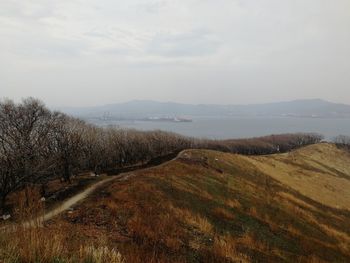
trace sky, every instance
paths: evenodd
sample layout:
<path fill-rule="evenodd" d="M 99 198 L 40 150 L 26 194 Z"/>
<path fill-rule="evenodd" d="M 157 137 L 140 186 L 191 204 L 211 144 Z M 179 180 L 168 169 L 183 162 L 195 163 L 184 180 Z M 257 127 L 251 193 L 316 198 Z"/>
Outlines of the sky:
<path fill-rule="evenodd" d="M 135 100 L 173 101 L 187 103 L 244 104 L 315 98 L 350 104 L 350 0 L 158 0 L 0 0 L 0 96 L 16 100 L 30 96 L 36 97 L 53 106 L 91 106 Z"/>

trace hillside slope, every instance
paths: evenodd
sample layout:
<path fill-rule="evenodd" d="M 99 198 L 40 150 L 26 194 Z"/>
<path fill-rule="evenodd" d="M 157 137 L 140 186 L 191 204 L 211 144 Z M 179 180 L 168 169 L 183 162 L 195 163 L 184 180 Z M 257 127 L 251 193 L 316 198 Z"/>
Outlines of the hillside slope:
<path fill-rule="evenodd" d="M 286 185 L 287 185 L 316 201 L 332 207 L 350 210 L 350 153 L 344 151 L 331 144 L 320 144 L 306 147 L 299 150 L 288 153 L 261 157 L 251 157 L 246 159 L 262 172 Z"/>
<path fill-rule="evenodd" d="M 78 249 L 82 241 L 101 244 L 118 249 L 128 262 L 347 262 L 350 258 L 350 216 L 348 195 L 350 159 L 348 154 L 329 144 L 318 144 L 287 154 L 257 157 L 249 157 L 212 151 L 190 150 L 182 152 L 177 159 L 160 166 L 131 173 L 127 180 L 120 182 L 114 182 L 91 196 L 74 210 L 64 214 L 48 223 L 47 227 L 70 233 L 68 241 L 72 249 Z"/>

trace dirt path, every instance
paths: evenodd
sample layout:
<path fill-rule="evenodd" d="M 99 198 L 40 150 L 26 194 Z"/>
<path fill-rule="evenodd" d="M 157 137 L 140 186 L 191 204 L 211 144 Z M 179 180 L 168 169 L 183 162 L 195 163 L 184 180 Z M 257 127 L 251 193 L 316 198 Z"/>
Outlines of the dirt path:
<path fill-rule="evenodd" d="M 111 176 L 96 183 L 90 186 L 83 191 L 64 201 L 57 207 L 41 216 L 23 223 L 22 222 L 22 227 L 27 228 L 33 226 L 41 226 L 44 222 L 49 220 L 65 211 L 69 210 L 72 207 L 82 201 L 100 187 L 104 185 L 109 182 L 116 180 L 122 181 L 126 180 L 133 175 L 129 173 L 124 173 L 115 176 Z M 13 231 L 18 227 L 14 224 L 11 224 L 0 227 L 0 231 Z"/>
<path fill-rule="evenodd" d="M 126 180 L 132 176 L 132 171 L 138 171 L 147 169 L 153 167 L 158 167 L 164 165 L 170 161 L 175 160 L 180 153 L 174 153 L 167 156 L 160 157 L 150 161 L 146 164 L 138 166 L 126 168 L 114 171 L 118 175 L 111 176 L 96 183 L 90 186 L 86 189 L 70 198 L 64 201 L 57 207 L 47 212 L 41 216 L 23 223 L 22 224 L 23 227 L 38 226 L 42 225 L 44 222 L 49 220 L 65 211 L 66 211 L 86 198 L 91 194 L 98 188 L 106 184 L 107 183 L 115 180 L 122 181 Z M 0 230 L 8 230 L 17 227 L 14 225 L 9 225 L 1 227 L 0 226 Z"/>
<path fill-rule="evenodd" d="M 67 210 L 81 201 L 82 201 L 98 188 L 106 184 L 107 183 L 115 180 L 122 181 L 126 180 L 132 176 L 131 171 L 138 171 L 147 169 L 153 167 L 159 167 L 164 165 L 170 161 L 177 159 L 178 153 L 172 154 L 152 161 L 144 165 L 137 167 L 126 168 L 122 173 L 113 176 L 109 176 L 109 178 L 104 179 L 90 186 L 85 190 L 62 202 L 59 206 L 39 217 L 35 219 L 26 222 L 22 224 L 24 227 L 28 227 L 38 225 L 40 225 L 46 221 L 47 221 Z"/>
<path fill-rule="evenodd" d="M 67 210 L 78 203 L 83 200 L 87 197 L 98 188 L 107 183 L 117 179 L 121 180 L 126 178 L 127 174 L 122 174 L 124 175 L 113 176 L 102 180 L 90 186 L 86 189 L 83 191 L 64 201 L 57 207 L 41 216 L 37 218 L 24 223 L 23 224 L 24 227 L 27 227 L 35 225 L 39 225 L 46 221 L 51 219 L 56 216 Z"/>

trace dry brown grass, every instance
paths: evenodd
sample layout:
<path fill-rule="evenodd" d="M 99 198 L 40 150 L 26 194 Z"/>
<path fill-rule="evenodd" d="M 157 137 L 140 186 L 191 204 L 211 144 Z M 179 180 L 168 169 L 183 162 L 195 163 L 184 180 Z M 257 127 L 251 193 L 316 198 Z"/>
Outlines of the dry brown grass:
<path fill-rule="evenodd" d="M 302 232 L 294 227 L 290 224 L 288 224 L 287 229 L 292 235 L 297 236 L 301 236 L 302 234 Z"/>
<path fill-rule="evenodd" d="M 313 206 L 298 198 L 289 193 L 284 192 L 280 192 L 279 191 L 278 196 L 281 197 L 281 200 L 289 201 L 289 203 L 291 203 L 293 202 L 301 206 L 302 207 L 307 208 L 314 211 L 317 211 L 317 209 Z"/>
<path fill-rule="evenodd" d="M 235 199 L 226 199 L 225 202 L 226 205 L 232 208 L 235 208 L 240 209 L 241 207 L 241 205 L 239 201 Z"/>
<path fill-rule="evenodd" d="M 220 207 L 215 207 L 213 211 L 213 215 L 214 215 L 220 218 L 230 221 L 230 220 L 234 220 L 235 218 L 235 217 L 232 213 L 225 209 Z"/>
<path fill-rule="evenodd" d="M 187 209 L 181 209 L 173 206 L 169 206 L 172 211 L 174 216 L 178 218 L 182 218 L 186 223 L 196 228 L 203 233 L 210 234 L 212 233 L 213 229 L 213 227 L 211 223 L 204 217 L 198 214 L 196 214 Z"/>
<path fill-rule="evenodd" d="M 45 208 L 45 203 L 40 200 L 41 196 L 37 188 L 35 187 L 27 187 L 27 188 L 22 191 L 21 191 L 16 194 L 15 203 L 15 211 L 14 209 L 15 216 L 19 222 L 22 222 L 30 220 L 38 217 L 44 214 Z"/>
<path fill-rule="evenodd" d="M 15 199 L 17 204 L 15 212 L 17 218 L 20 220 L 17 226 L 9 227 L 2 230 L 2 238 L 0 246 L 0 262 L 51 262 L 63 256 L 65 248 L 64 247 L 64 237 L 61 233 L 49 231 L 41 227 L 39 222 L 35 222 L 29 227 L 21 226 L 25 222 L 37 218 L 44 213 L 44 204 L 40 200 L 40 195 L 36 188 L 32 187 L 28 187 L 22 191 L 18 192 Z"/>
<path fill-rule="evenodd" d="M 304 199 L 300 199 L 297 194 L 282 192 L 286 188 L 277 182 L 278 190 L 272 193 L 261 184 L 261 176 L 264 181 L 267 176 L 258 168 L 251 165 L 247 159 L 256 157 L 248 157 L 204 151 L 195 151 L 195 159 L 203 160 L 203 156 L 207 158 L 208 162 L 187 163 L 177 160 L 164 166 L 139 172 L 137 176 L 127 182 L 115 184 L 108 189 L 110 195 L 105 199 L 93 199 L 98 203 L 90 202 L 88 208 L 101 206 L 116 218 L 121 218 L 115 225 L 111 220 L 108 224 L 117 229 L 109 229 L 112 233 L 110 238 L 117 234 L 120 228 L 125 229 L 130 241 L 121 251 L 128 261 L 135 262 L 174 262 L 173 254 L 179 256 L 178 262 L 187 262 L 183 253 L 208 253 L 208 261 L 213 256 L 220 260 L 227 259 L 233 261 L 245 260 L 250 261 L 248 257 L 240 254 L 238 250 L 247 252 L 251 258 L 264 254 L 267 259 L 277 259 L 290 257 L 285 248 L 292 244 L 288 240 L 301 239 L 300 244 L 309 244 L 307 251 L 318 251 L 323 248 L 335 251 L 341 251 L 338 247 L 325 240 L 317 239 L 318 233 L 309 237 L 304 236 L 300 227 L 300 223 L 310 226 L 319 226 L 314 212 L 323 212 L 322 208 Z M 233 231 L 229 233 L 222 226 L 231 224 L 239 229 L 237 221 L 245 225 L 245 234 Z M 284 244 L 280 246 L 272 243 L 273 236 L 282 233 L 286 236 L 281 238 Z M 287 224 L 282 223 L 283 216 L 292 214 L 294 219 L 286 218 Z M 269 211 L 272 206 L 278 214 L 276 216 Z M 247 223 L 240 220 L 247 217 L 251 219 Z M 257 231 L 266 231 L 263 238 Z M 85 227 L 94 227 L 94 221 Z M 266 202 L 266 194 L 269 194 L 269 202 Z M 275 169 L 281 168 L 276 162 Z M 218 174 L 217 169 L 225 171 Z M 302 263 L 307 259 L 303 255 Z M 321 251 L 317 256 L 322 257 Z M 90 217 L 88 213 L 83 217 Z M 264 226 L 259 228 L 256 224 Z M 293 220 L 298 221 L 295 225 Z"/>
<path fill-rule="evenodd" d="M 265 252 L 270 250 L 268 246 L 265 244 L 259 241 L 250 233 L 246 233 L 241 237 L 239 237 L 236 242 L 244 245 L 247 247 L 253 248 L 262 252 Z"/>
<path fill-rule="evenodd" d="M 350 237 L 348 234 L 335 229 L 332 227 L 331 226 L 319 223 L 318 222 L 318 226 L 320 226 L 322 230 L 326 232 L 328 235 L 333 237 L 337 239 L 338 241 L 338 245 L 345 253 L 349 253 L 350 251 Z"/>
<path fill-rule="evenodd" d="M 277 182 L 278 190 L 273 194 L 261 184 L 267 175 L 246 160 L 253 157 L 248 157 L 197 150 L 194 157 L 201 160 L 206 157 L 209 161 L 190 164 L 177 160 L 162 166 L 135 172 L 135 176 L 131 179 L 114 183 L 90 197 L 83 203 L 76 207 L 72 213 L 67 213 L 51 222 L 47 234 L 37 231 L 38 237 L 32 239 L 45 240 L 51 237 L 51 246 L 56 247 L 52 256 L 58 255 L 68 262 L 74 257 L 75 262 L 82 262 L 82 258 L 98 262 L 111 262 L 119 259 L 119 250 L 125 258 L 125 262 L 152 262 L 156 263 L 175 262 L 251 262 L 261 255 L 266 261 L 275 262 L 282 258 L 303 262 L 322 262 L 319 258 L 327 258 L 335 252 L 340 254 L 349 255 L 347 248 L 349 241 L 347 234 L 337 229 L 334 222 L 347 222 L 342 213 L 325 210 L 314 202 L 309 202 Z M 294 239 L 303 250 L 318 256 L 291 255 L 290 249 L 295 246 Z M 50 257 L 49 251 L 40 243 L 28 242 L 39 253 L 43 252 L 45 260 Z M 16 254 L 22 245 L 13 245 L 5 251 L 9 255 Z M 329 221 L 330 225 L 320 225 L 317 219 L 317 213 L 322 213 L 324 223 Z M 275 235 L 280 235 L 279 245 L 273 242 Z M 282 168 L 273 159 L 274 169 Z M 26 251 L 22 251 L 23 258 L 30 258 Z M 326 236 L 333 237 L 334 242 L 327 240 Z M 305 236 L 304 230 L 309 231 L 310 236 Z M 105 240 L 100 241 L 100 236 L 105 236 Z M 119 244 L 117 250 L 112 244 Z M 265 197 L 270 194 L 268 203 Z M 101 261 L 101 257 L 108 261 Z M 5 243 L 1 241 L 0 246 Z"/>
<path fill-rule="evenodd" d="M 234 262 L 243 262 L 241 263 L 251 262 L 250 258 L 248 256 L 241 253 L 237 251 L 236 247 L 237 245 L 237 240 L 236 240 L 230 235 L 225 235 L 221 236 L 217 236 L 214 238 L 213 251 L 215 254 L 220 256 L 220 257 L 228 259 L 233 261 Z"/>
<path fill-rule="evenodd" d="M 181 245 L 181 241 L 179 237 L 181 236 L 181 232 L 177 225 L 169 214 L 160 214 L 156 216 L 152 216 L 152 213 L 148 214 L 140 215 L 135 215 L 130 219 L 128 223 L 128 227 L 133 235 L 137 240 L 142 243 L 159 244 L 164 244 L 168 247 L 176 250 L 180 249 Z"/>
<path fill-rule="evenodd" d="M 327 261 L 322 260 L 318 257 L 314 255 L 311 255 L 307 257 L 306 260 L 301 261 L 301 262 L 310 263 L 327 263 Z"/>
<path fill-rule="evenodd" d="M 286 196 L 287 199 L 283 200 L 285 206 L 296 215 L 301 218 L 309 222 L 313 225 L 318 227 L 325 233 L 329 236 L 335 238 L 338 242 L 338 248 L 346 254 L 349 254 L 350 248 L 350 236 L 346 233 L 338 230 L 328 225 L 320 223 L 319 221 L 311 212 L 291 203 L 290 200 L 300 205 L 305 208 L 306 207 L 313 211 L 317 211 L 316 208 L 302 201 L 291 195 L 287 194 L 282 196 Z M 295 236 L 303 237 L 305 240 L 310 238 L 302 235 L 304 234 L 299 230 L 292 226 L 294 225 L 289 224 L 286 229 Z M 308 260 L 312 260 L 309 262 L 324 262 L 322 261 L 317 261 L 321 259 L 314 257 L 308 258 Z M 316 240 L 316 242 L 322 242 L 322 240 Z"/>
<path fill-rule="evenodd" d="M 3 230 L 0 234 L 0 262 L 7 263 L 19 262 L 28 263 L 66 262 L 68 263 L 73 262 L 81 263 L 85 262 L 98 263 L 121 263 L 125 262 L 121 254 L 116 249 L 105 246 L 86 244 L 82 243 L 79 249 L 73 247 L 70 239 L 72 236 L 65 232 L 60 231 L 60 227 L 59 226 L 54 229 L 49 229 L 38 226 L 28 227 L 20 227 L 12 228 L 7 230 Z"/>
<path fill-rule="evenodd" d="M 350 188 L 350 170 L 349 153 L 339 149 L 335 145 L 329 144 L 320 144 L 310 146 L 285 154 L 278 154 L 270 156 L 248 157 L 243 157 L 259 170 L 284 184 L 289 186 L 304 195 L 316 201 L 331 207 L 341 209 L 346 209 L 350 210 L 350 191 L 347 190 Z"/>
<path fill-rule="evenodd" d="M 0 249 L 0 261 L 9 262 L 52 262 L 61 258 L 63 258 L 67 251 L 64 245 L 64 237 L 61 233 L 48 231 L 40 227 L 25 228 L 21 227 L 17 227 L 16 229 L 6 233 L 3 233 L 5 243 L 1 244 Z"/>
<path fill-rule="evenodd" d="M 43 226 L 39 218 L 45 211 L 44 204 L 40 199 L 40 195 L 36 188 L 28 188 L 23 191 L 17 193 L 16 200 L 17 206 L 15 211 L 17 219 L 20 220 L 17 225 L 10 225 L 6 228 L 0 229 L 0 263 L 12 263 L 16 262 L 31 263 L 64 262 L 68 263 L 72 262 L 77 263 L 89 262 L 94 263 L 124 263 L 123 257 L 113 248 L 96 246 L 79 240 L 80 248 L 75 246 L 71 239 L 74 235 L 74 229 L 68 229 L 60 225 L 50 228 Z M 39 220 L 33 221 L 29 225 L 26 223 L 35 218 Z"/>
<path fill-rule="evenodd" d="M 248 213 L 252 216 L 258 218 L 259 216 L 258 212 L 257 211 L 256 207 L 250 207 Z"/>
<path fill-rule="evenodd" d="M 81 246 L 79 252 L 79 258 L 84 262 L 106 263 L 124 263 L 125 261 L 119 252 L 114 249 L 111 249 L 107 247 L 84 246 Z"/>
<path fill-rule="evenodd" d="M 275 232 L 277 232 L 280 227 L 274 220 L 273 217 L 273 215 L 265 214 L 262 216 L 260 216 L 260 219 L 265 222 L 269 224 L 271 230 Z"/>

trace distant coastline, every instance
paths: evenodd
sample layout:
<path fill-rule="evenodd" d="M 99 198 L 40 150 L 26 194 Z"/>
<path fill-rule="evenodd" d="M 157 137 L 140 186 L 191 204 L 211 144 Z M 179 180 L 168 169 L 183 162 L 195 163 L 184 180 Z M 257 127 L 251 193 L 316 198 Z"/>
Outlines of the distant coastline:
<path fill-rule="evenodd" d="M 141 121 L 159 122 L 189 122 L 193 122 L 193 120 L 189 118 L 179 117 L 146 117 L 148 118 L 138 119 Z"/>
<path fill-rule="evenodd" d="M 214 118 L 219 117 L 275 117 L 308 118 L 350 118 L 350 105 L 335 103 L 317 99 L 311 100 L 302 100 L 261 104 L 241 105 L 225 105 L 203 104 L 185 104 L 170 102 L 142 101 L 132 101 L 124 103 L 120 103 L 94 107 L 72 108 L 64 108 L 58 109 L 64 112 L 82 118 L 98 118 L 112 121 L 135 120 L 165 122 L 191 122 L 191 119 L 202 117 L 210 117 Z"/>

